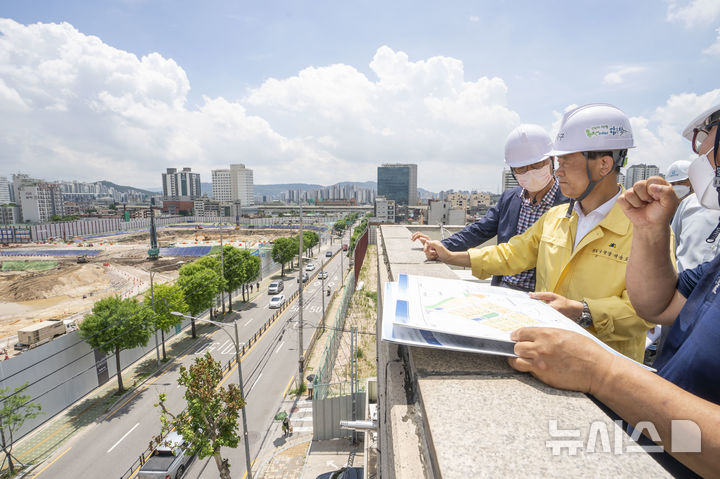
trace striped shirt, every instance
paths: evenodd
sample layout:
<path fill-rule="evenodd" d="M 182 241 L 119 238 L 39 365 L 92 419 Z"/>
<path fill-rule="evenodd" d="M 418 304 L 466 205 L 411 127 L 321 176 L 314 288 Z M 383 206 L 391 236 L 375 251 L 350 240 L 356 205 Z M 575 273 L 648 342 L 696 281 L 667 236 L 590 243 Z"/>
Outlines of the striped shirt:
<path fill-rule="evenodd" d="M 557 179 L 555 179 L 553 185 L 539 202 L 534 205 L 528 196 L 526 199 L 526 189 L 521 190 L 522 200 L 522 204 L 520 210 L 517 227 L 517 235 L 522 234 L 531 226 L 546 212 L 553 206 L 554 201 L 559 185 Z M 515 275 L 507 275 L 502 277 L 502 284 L 511 288 L 531 291 L 535 291 L 536 273 L 535 267 Z"/>

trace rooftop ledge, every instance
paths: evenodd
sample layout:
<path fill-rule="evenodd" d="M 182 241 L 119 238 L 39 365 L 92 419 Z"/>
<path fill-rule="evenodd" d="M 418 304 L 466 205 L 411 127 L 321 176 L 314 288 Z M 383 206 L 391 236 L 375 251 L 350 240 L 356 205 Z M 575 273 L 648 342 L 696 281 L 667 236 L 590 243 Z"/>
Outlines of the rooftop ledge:
<path fill-rule="evenodd" d="M 528 374 L 516 372 L 503 357 L 394 345 L 378 341 L 379 436 L 378 441 L 380 478 L 435 478 L 559 476 L 570 477 L 673 477 L 650 455 L 636 446 L 604 408 L 585 394 L 559 390 L 545 385 Z M 404 273 L 449 278 L 467 275 L 440 263 L 426 263 L 421 246 L 409 240 L 413 232 L 420 231 L 434 238 L 440 239 L 439 227 L 383 225 L 378 230 L 379 303 L 377 331 L 381 331 L 382 285 Z"/>

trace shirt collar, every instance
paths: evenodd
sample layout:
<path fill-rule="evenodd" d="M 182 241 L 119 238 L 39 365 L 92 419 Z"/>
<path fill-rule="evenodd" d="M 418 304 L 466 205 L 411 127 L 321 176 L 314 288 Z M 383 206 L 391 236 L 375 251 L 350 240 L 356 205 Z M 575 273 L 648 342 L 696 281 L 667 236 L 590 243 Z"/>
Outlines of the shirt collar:
<path fill-rule="evenodd" d="M 609 200 L 604 203 L 586 215 L 583 213 L 579 202 L 575 202 L 574 207 L 574 211 L 577 212 L 579 219 L 592 215 L 599 215 L 603 218 L 606 217 L 613 207 L 619 197 L 624 190 L 620 187 L 618 193 Z"/>

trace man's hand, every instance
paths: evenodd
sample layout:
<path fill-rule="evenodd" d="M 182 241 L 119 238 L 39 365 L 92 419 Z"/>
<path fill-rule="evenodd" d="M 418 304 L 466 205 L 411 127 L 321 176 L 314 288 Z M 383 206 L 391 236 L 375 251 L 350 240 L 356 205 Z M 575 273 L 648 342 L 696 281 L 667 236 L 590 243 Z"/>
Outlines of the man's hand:
<path fill-rule="evenodd" d="M 632 187 L 619 197 L 618 203 L 635 227 L 658 227 L 667 228 L 679 204 L 679 200 L 670 183 L 659 177 L 654 177 L 636 182 Z"/>
<path fill-rule="evenodd" d="M 577 321 L 581 314 L 583 309 L 583 305 L 581 301 L 570 300 L 560 295 L 550 292 L 530 292 L 529 295 L 532 299 L 537 299 L 544 302 L 572 320 L 577 322 Z"/>
<path fill-rule="evenodd" d="M 467 251 L 461 252 L 451 252 L 439 241 L 429 240 L 424 243 L 424 251 L 428 259 L 438 260 L 444 263 L 458 266 L 469 267 L 471 266 L 470 256 Z"/>
<path fill-rule="evenodd" d="M 423 249 L 428 260 L 438 260 L 437 254 L 428 250 L 427 246 L 427 242 L 431 241 L 429 236 L 419 232 L 416 232 L 411 236 L 411 240 L 414 241 L 419 240 L 423 246 Z"/>
<path fill-rule="evenodd" d="M 603 348 L 592 340 L 577 333 L 565 330 L 553 328 L 527 327 L 513 331 L 511 338 L 515 343 L 514 352 L 518 357 L 508 359 L 509 365 L 521 372 L 528 372 L 546 384 L 558 388 L 594 394 L 599 391 L 613 367 L 613 363 L 618 357 Z"/>

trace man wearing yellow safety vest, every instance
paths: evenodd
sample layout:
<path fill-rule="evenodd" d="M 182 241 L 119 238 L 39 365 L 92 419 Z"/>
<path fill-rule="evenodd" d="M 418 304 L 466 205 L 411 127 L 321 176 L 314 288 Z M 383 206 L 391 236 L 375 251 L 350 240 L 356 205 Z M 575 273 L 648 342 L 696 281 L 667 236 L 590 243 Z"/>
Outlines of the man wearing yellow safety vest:
<path fill-rule="evenodd" d="M 537 277 L 535 293 L 530 293 L 531 297 L 544 301 L 585 328 L 614 349 L 638 361 L 643 361 L 647 324 L 637 315 L 628 298 L 625 281 L 626 266 L 630 253 L 632 225 L 615 201 L 624 190 L 617 184 L 617 174 L 626 161 L 627 149 L 635 147 L 628 117 L 615 106 L 604 104 L 588 104 L 567 112 L 564 116 L 550 155 L 558 157 L 556 173 L 562 193 L 571 199 L 570 206 L 560 205 L 552 208 L 524 233 L 510 239 L 508 243 L 462 252 L 450 252 L 438 241 L 429 242 L 429 247 L 442 262 L 471 268 L 475 277 L 486 278 L 493 274 L 514 274 L 536 266 Z"/>

